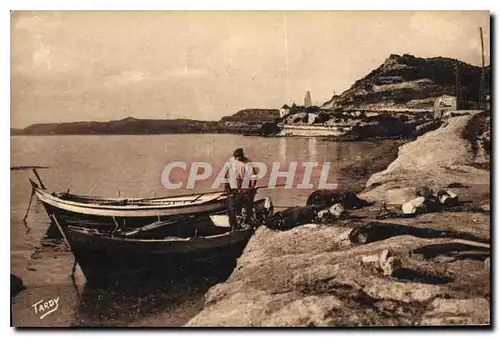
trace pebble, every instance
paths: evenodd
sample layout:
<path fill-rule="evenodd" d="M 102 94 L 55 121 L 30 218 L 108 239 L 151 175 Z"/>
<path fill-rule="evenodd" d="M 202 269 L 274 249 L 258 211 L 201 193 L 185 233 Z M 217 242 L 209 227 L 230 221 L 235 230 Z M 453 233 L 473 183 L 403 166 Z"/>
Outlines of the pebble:
<path fill-rule="evenodd" d="M 489 270 L 490 270 L 490 266 L 491 262 L 490 263 L 490 259 L 489 257 L 484 260 L 485 268 Z"/>
<path fill-rule="evenodd" d="M 424 213 L 426 208 L 425 201 L 425 197 L 418 197 L 408 202 L 407 202 L 402 205 L 402 209 L 403 213 L 408 214 L 413 214 Z"/>

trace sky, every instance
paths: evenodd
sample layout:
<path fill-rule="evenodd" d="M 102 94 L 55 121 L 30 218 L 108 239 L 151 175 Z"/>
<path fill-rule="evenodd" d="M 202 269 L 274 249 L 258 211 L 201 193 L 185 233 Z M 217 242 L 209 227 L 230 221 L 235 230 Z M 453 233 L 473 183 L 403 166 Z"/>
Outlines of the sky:
<path fill-rule="evenodd" d="M 115 120 L 127 117 L 162 119 L 181 118 L 216 120 L 246 108 L 279 108 L 286 103 L 302 104 L 306 91 L 311 91 L 312 102 L 319 105 L 346 90 L 355 82 L 383 63 L 390 54 L 410 54 L 420 57 L 451 57 L 476 65 L 481 65 L 479 26 L 484 28 L 486 64 L 489 65 L 490 17 L 488 11 L 382 12 L 357 11 L 247 12 L 175 12 L 161 11 L 139 12 L 118 12 L 62 11 L 18 12 L 11 13 L 11 127 L 20 128 L 36 123 Z"/>

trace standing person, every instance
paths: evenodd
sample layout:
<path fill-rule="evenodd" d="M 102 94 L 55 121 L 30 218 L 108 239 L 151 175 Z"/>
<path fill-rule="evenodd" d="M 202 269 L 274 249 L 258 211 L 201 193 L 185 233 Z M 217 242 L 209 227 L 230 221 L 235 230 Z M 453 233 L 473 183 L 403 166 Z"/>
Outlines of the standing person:
<path fill-rule="evenodd" d="M 237 148 L 233 153 L 232 157 L 227 164 L 226 178 L 234 177 L 236 181 L 236 189 L 232 188 L 230 183 L 226 183 L 226 190 L 241 198 L 242 198 L 242 214 L 245 220 L 247 220 L 253 216 L 253 204 L 256 193 L 256 188 L 257 181 L 255 178 L 256 171 L 251 165 L 249 159 L 245 157 L 243 148 Z"/>

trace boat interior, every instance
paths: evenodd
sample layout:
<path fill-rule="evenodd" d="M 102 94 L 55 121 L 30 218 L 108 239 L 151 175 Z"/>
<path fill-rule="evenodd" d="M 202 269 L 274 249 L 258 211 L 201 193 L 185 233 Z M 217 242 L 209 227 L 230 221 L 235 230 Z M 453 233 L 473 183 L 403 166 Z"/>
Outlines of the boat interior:
<path fill-rule="evenodd" d="M 201 203 L 220 198 L 225 196 L 225 192 L 214 192 L 167 197 L 147 198 L 105 198 L 93 196 L 86 196 L 76 195 L 65 192 L 61 193 L 54 193 L 53 195 L 58 198 L 64 200 L 88 204 L 105 205 L 117 205 L 121 206 L 132 205 L 145 205 L 158 204 L 162 205 L 177 204 Z"/>
<path fill-rule="evenodd" d="M 227 211 L 223 211 L 215 214 L 196 216 L 192 215 L 174 220 L 166 221 L 157 221 L 141 227 L 126 231 L 120 233 L 126 237 L 135 238 L 151 238 L 174 237 L 179 237 L 184 238 L 200 236 L 211 236 L 226 233 L 232 230 L 230 225 Z M 254 204 L 256 206 L 265 202 L 264 198 L 256 201 Z M 240 213 L 236 212 L 237 221 L 241 222 Z"/>
<path fill-rule="evenodd" d="M 199 216 L 182 220 L 172 221 L 159 221 L 139 228 L 126 231 L 116 232 L 115 235 L 121 235 L 128 238 L 152 238 L 175 237 L 185 238 L 194 237 L 203 237 L 221 234 L 231 231 L 231 228 L 223 226 L 219 226 L 211 220 L 210 216 Z"/>

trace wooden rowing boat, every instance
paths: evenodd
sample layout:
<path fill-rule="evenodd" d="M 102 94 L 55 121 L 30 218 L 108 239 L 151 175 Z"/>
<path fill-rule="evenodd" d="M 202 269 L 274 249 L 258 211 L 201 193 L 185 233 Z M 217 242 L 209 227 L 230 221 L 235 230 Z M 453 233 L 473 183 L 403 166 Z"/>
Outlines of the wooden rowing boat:
<path fill-rule="evenodd" d="M 97 227 L 101 228 L 106 227 L 113 229 L 135 228 L 158 221 L 169 220 L 177 220 L 182 221 L 194 216 L 207 218 L 211 214 L 216 214 L 227 211 L 227 204 L 228 196 L 226 192 L 218 192 L 199 193 L 186 195 L 155 198 L 106 198 L 76 195 L 68 193 L 50 193 L 44 188 L 38 186 L 34 181 L 30 180 L 34 193 L 44 206 L 49 216 L 56 215 L 63 229 L 69 226 Z M 236 205 L 240 205 L 242 196 L 231 196 Z"/>
<path fill-rule="evenodd" d="M 179 268 L 185 268 L 194 264 L 204 263 L 233 262 L 242 252 L 253 232 L 251 227 L 236 229 L 215 226 L 212 222 L 197 221 L 183 228 L 189 230 L 180 232 L 172 228 L 168 236 L 160 238 L 141 238 L 119 234 L 104 233 L 98 230 L 72 226 L 68 226 L 66 238 L 76 259 L 88 281 L 94 281 L 114 279 L 121 274 L 157 270 L 172 270 L 172 274 Z"/>

